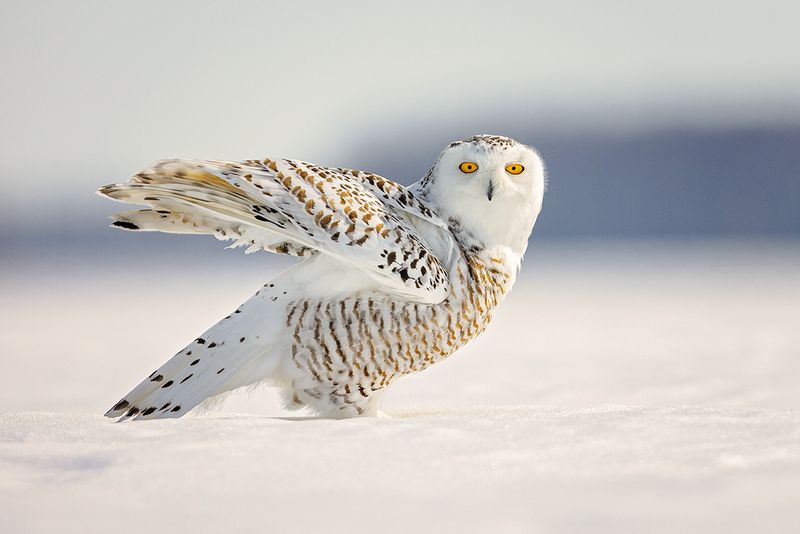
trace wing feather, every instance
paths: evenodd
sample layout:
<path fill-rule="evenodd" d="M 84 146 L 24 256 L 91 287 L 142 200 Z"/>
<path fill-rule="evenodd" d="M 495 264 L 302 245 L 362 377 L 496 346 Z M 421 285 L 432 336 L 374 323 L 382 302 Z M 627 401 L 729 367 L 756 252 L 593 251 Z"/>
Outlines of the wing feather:
<path fill-rule="evenodd" d="M 443 231 L 448 227 L 426 204 L 401 185 L 374 174 L 352 169 L 330 168 L 294 160 L 269 158 L 236 163 L 220 161 L 168 160 L 157 163 L 133 177 L 128 183 L 105 186 L 99 192 L 117 200 L 147 205 L 156 210 L 163 208 L 181 214 L 209 234 L 236 226 L 240 234 L 250 232 L 248 239 L 259 232 L 271 234 L 264 249 L 279 252 L 309 249 L 331 256 L 366 273 L 379 282 L 383 290 L 413 301 L 429 304 L 441 302 L 449 294 L 449 283 L 443 262 L 432 250 L 415 226 L 414 218 Z"/>

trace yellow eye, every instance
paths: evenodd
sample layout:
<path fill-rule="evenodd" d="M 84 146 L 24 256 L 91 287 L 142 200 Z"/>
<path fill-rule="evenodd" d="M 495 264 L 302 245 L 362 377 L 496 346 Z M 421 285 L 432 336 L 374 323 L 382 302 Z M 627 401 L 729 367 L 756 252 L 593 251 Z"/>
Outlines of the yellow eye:
<path fill-rule="evenodd" d="M 478 165 L 476 163 L 472 162 L 464 162 L 459 165 L 459 169 L 464 173 L 469 174 L 474 172 L 478 169 Z"/>
<path fill-rule="evenodd" d="M 515 163 L 506 166 L 505 169 L 508 173 L 513 175 L 517 175 L 521 174 L 524 170 L 524 168 L 521 164 Z"/>

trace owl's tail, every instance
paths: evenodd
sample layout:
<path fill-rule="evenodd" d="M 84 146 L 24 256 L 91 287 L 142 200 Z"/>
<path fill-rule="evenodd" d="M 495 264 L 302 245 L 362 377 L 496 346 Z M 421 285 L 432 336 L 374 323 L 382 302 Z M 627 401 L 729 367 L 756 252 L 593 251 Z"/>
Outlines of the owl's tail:
<path fill-rule="evenodd" d="M 276 378 L 282 355 L 287 352 L 283 346 L 286 342 L 277 334 L 283 323 L 285 300 L 279 280 L 274 280 L 273 287 L 265 286 L 245 303 L 194 340 L 155 371 L 114 405 L 104 416 L 121 420 L 167 418 L 180 417 L 208 398 L 222 394 L 245 385 Z"/>

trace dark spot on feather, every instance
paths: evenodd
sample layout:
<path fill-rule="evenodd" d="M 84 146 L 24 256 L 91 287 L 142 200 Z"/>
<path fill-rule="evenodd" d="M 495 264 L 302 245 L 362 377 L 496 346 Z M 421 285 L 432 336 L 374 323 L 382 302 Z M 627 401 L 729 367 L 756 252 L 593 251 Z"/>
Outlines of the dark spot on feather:
<path fill-rule="evenodd" d="M 189 365 L 193 366 L 197 364 L 200 360 L 201 359 L 196 359 Z"/>
<path fill-rule="evenodd" d="M 163 380 L 163 375 L 160 374 L 150 380 L 154 382 L 159 382 Z"/>
<path fill-rule="evenodd" d="M 219 374 L 223 372 L 224 370 L 224 368 L 222 368 L 215 374 Z"/>
<path fill-rule="evenodd" d="M 211 342 L 208 346 L 208 348 L 212 348 L 217 346 L 217 343 L 215 342 Z"/>
<path fill-rule="evenodd" d="M 156 409 L 155 407 L 151 407 L 149 408 L 148 408 L 142 412 L 142 415 L 146 416 L 149 415 L 155 411 Z"/>
<path fill-rule="evenodd" d="M 402 281 L 405 282 L 410 279 L 407 268 L 404 268 L 400 270 L 399 269 L 398 273 L 400 276 Z"/>
<path fill-rule="evenodd" d="M 115 221 L 110 225 L 131 230 L 138 230 L 141 228 L 140 227 L 132 223 L 125 221 Z"/>
<path fill-rule="evenodd" d="M 180 382 L 181 384 L 190 379 L 193 375 L 194 374 L 190 374 L 187 376 Z"/>
<path fill-rule="evenodd" d="M 123 399 L 115 405 L 112 409 L 112 411 L 122 410 L 128 407 L 129 406 L 129 402 L 128 401 Z"/>
<path fill-rule="evenodd" d="M 165 383 L 162 387 L 162 388 L 166 388 L 171 386 L 174 383 L 173 380 L 169 380 L 169 381 Z"/>
<path fill-rule="evenodd" d="M 205 344 L 205 340 L 202 338 L 197 338 L 196 342 L 199 344 Z"/>
<path fill-rule="evenodd" d="M 240 339 L 240 343 L 241 343 L 245 341 L 245 337 L 241 337 Z"/>
<path fill-rule="evenodd" d="M 180 410 L 181 409 L 180 405 L 176 406 L 170 411 L 172 412 L 176 412 Z"/>

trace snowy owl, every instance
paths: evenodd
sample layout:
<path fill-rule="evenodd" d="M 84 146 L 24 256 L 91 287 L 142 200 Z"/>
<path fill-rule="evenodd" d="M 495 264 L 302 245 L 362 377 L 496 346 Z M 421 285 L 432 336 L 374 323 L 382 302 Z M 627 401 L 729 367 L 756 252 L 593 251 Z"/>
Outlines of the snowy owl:
<path fill-rule="evenodd" d="M 293 255 L 304 259 L 263 286 L 255 295 L 168 360 L 109 410 L 105 416 L 124 420 L 180 417 L 205 400 L 250 384 L 264 382 L 277 388 L 288 408 L 308 407 L 319 416 L 337 418 L 378 415 L 380 394 L 398 377 L 421 370 L 447 357 L 485 330 L 496 307 L 512 287 L 542 202 L 545 185 L 544 164 L 535 150 L 512 139 L 494 135 L 478 135 L 447 145 L 424 178 L 408 188 L 367 171 L 325 167 L 296 160 L 273 158 L 235 162 L 165 159 L 123 183 L 104 186 L 98 192 L 113 199 L 149 207 L 115 214 L 112 226 L 135 231 L 210 234 L 248 250 Z"/>

